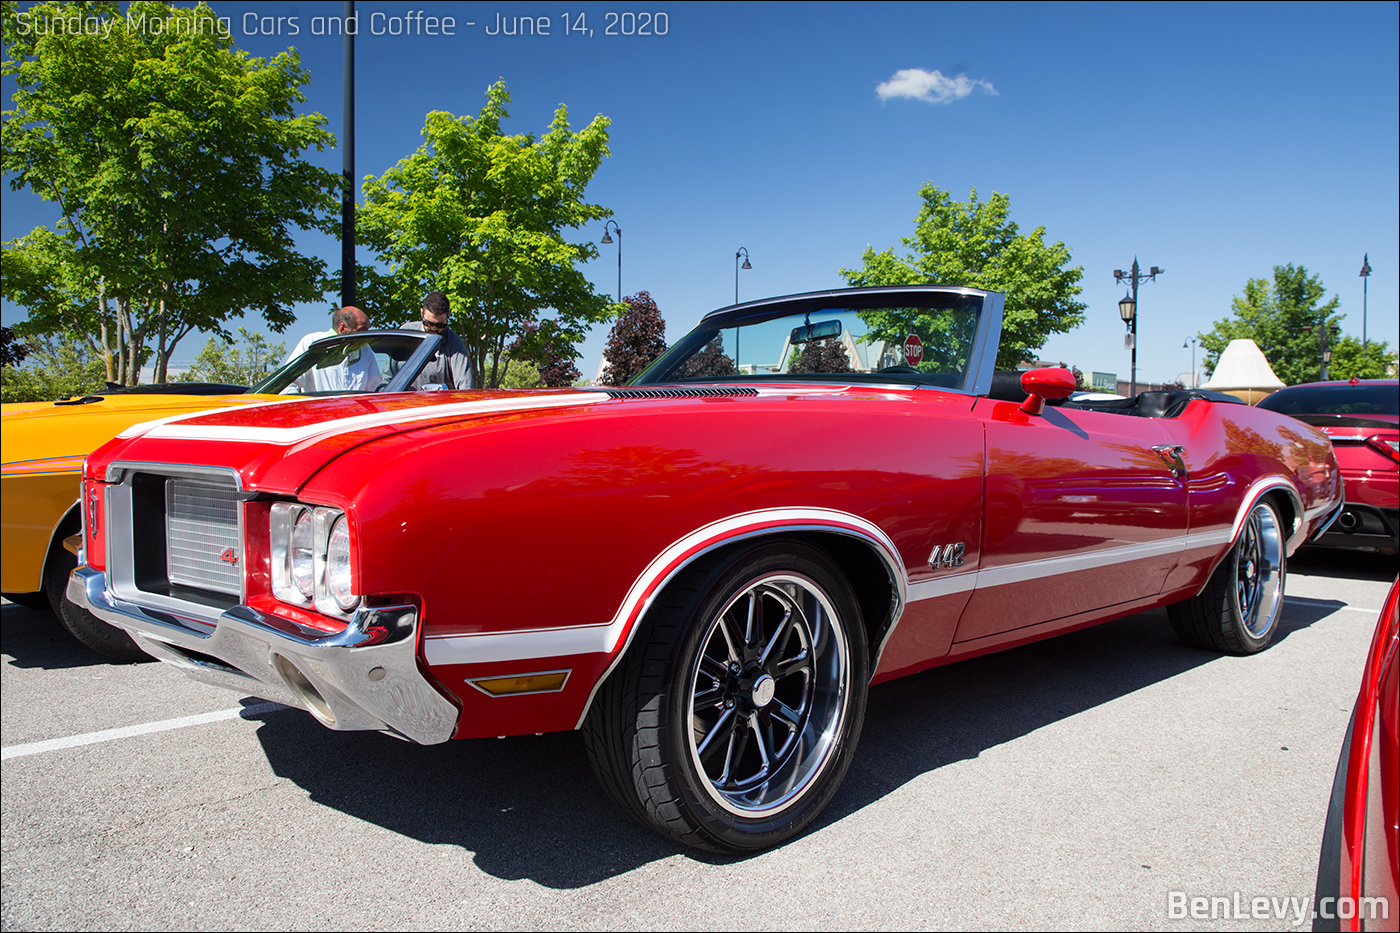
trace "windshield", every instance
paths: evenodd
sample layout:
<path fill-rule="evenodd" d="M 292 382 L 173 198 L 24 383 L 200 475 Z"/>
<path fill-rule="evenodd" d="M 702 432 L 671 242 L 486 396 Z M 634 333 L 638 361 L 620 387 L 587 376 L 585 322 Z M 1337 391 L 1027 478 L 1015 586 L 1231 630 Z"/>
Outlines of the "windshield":
<path fill-rule="evenodd" d="M 858 382 L 906 382 L 962 389 L 968 377 L 982 301 L 980 296 L 945 292 L 857 295 L 777 303 L 770 307 L 709 317 L 633 381 L 634 386 L 658 383 L 768 379 Z"/>
<path fill-rule="evenodd" d="M 1286 388 L 1273 393 L 1258 403 L 1257 407 L 1288 415 L 1317 414 L 1358 415 L 1400 415 L 1400 395 L 1395 384 L 1359 384 L 1353 385 L 1307 386 Z"/>
<path fill-rule="evenodd" d="M 338 395 L 382 391 L 400 388 L 413 374 L 405 369 L 411 364 L 415 371 L 421 366 L 422 357 L 415 358 L 428 340 L 437 341 L 429 335 L 411 331 L 393 331 L 342 335 L 315 342 L 306 352 L 290 361 L 249 390 L 256 394 Z"/>

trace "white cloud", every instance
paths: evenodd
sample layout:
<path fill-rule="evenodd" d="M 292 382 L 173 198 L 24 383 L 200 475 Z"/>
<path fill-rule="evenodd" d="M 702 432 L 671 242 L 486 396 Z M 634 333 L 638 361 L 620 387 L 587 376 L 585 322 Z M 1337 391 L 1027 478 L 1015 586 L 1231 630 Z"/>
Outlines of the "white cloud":
<path fill-rule="evenodd" d="M 939 70 L 928 71 L 923 69 L 912 68 L 898 70 L 891 79 L 878 85 L 877 93 L 881 100 L 904 97 L 917 99 L 932 103 L 946 104 L 965 97 L 977 90 L 996 95 L 996 90 L 990 82 L 960 74 L 952 78 L 944 76 Z"/>

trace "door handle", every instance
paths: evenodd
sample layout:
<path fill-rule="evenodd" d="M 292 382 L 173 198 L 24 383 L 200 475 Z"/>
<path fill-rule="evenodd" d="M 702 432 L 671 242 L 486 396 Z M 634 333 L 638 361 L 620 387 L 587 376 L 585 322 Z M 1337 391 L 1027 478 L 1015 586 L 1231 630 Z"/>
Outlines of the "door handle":
<path fill-rule="evenodd" d="M 1180 445 L 1156 445 L 1151 448 L 1170 468 L 1174 476 L 1183 481 L 1188 478 L 1188 472 L 1182 457 L 1184 446 Z"/>

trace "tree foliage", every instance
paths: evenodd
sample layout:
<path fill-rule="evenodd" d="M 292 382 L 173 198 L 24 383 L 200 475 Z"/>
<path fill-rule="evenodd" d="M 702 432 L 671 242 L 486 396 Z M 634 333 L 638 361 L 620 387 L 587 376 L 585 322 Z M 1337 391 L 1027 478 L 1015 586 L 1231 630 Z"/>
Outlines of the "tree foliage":
<path fill-rule="evenodd" d="M 11 366 L 19 366 L 27 357 L 29 353 L 29 347 L 16 337 L 12 329 L 4 325 L 0 330 L 0 365 Z"/>
<path fill-rule="evenodd" d="M 618 316 L 613 326 L 603 354 L 604 365 L 600 379 L 602 385 L 621 386 L 629 383 L 666 350 L 665 321 L 648 291 L 644 290 L 623 299 L 628 308 Z"/>
<path fill-rule="evenodd" d="M 1347 334 L 1335 344 L 1331 360 L 1328 364 L 1328 378 L 1337 380 L 1387 378 L 1394 378 L 1397 371 L 1397 352 L 1391 349 L 1386 341 L 1369 341 L 1363 346 L 1361 341 Z"/>
<path fill-rule="evenodd" d="M 1316 380 L 1320 377 L 1322 348 L 1318 328 L 1325 325 L 1330 335 L 1338 332 L 1344 316 L 1338 312 L 1340 301 L 1336 295 L 1324 301 L 1326 290 L 1319 277 L 1292 263 L 1274 267 L 1272 279 L 1249 279 L 1242 293 L 1231 300 L 1232 316 L 1216 322 L 1211 332 L 1199 335 L 1201 345 L 1206 351 L 1204 365 L 1208 373 L 1214 371 L 1220 356 L 1231 340 L 1245 338 L 1254 340 L 1281 381 L 1289 385 Z M 1334 353 L 1328 378 L 1378 378 L 1385 375 L 1385 360 L 1391 355 L 1385 342 L 1369 344 L 1363 355 L 1359 342 L 1347 337 L 1338 342 L 1329 335 Z"/>
<path fill-rule="evenodd" d="M 583 199 L 586 186 L 607 154 L 609 118 L 599 115 L 577 133 L 570 129 L 566 108 L 561 104 L 543 137 L 504 134 L 510 97 L 503 80 L 489 86 L 484 107 L 476 117 L 437 112 L 428 114 L 423 131 L 425 144 L 379 177 L 365 179 L 364 204 L 357 216 L 357 239 L 374 250 L 388 271 L 370 278 L 370 289 L 387 303 L 375 313 L 376 320 L 409 320 L 417 311 L 422 295 L 436 288 L 449 296 L 453 326 L 468 348 L 478 386 L 498 386 L 507 345 L 516 339 L 537 340 L 525 334 L 533 322 L 571 362 L 579 355 L 572 345 L 585 337 L 589 326 L 620 310 L 593 289 L 576 265 L 597 255 L 592 242 L 568 243 L 566 231 L 612 213 Z M 541 312 L 552 309 L 555 316 L 543 321 Z"/>
<path fill-rule="evenodd" d="M 147 345 L 155 356 L 155 381 L 163 382 L 173 347 L 194 328 L 223 333 L 225 319 L 254 310 L 277 330 L 295 321 L 294 303 L 322 298 L 325 264 L 293 249 L 294 229 L 333 231 L 339 177 L 302 159 L 303 150 L 334 144 L 321 114 L 296 115 L 308 76 L 291 50 L 268 61 L 239 52 L 207 4 L 185 9 L 153 0 L 132 1 L 123 16 L 116 2 L 41 3 L 20 13 L 12 3 L 3 5 L 4 73 L 15 81 L 14 109 L 3 112 L 3 169 L 14 189 L 28 189 L 56 205 L 62 215 L 51 238 L 28 239 L 14 248 L 33 252 L 30 268 L 64 269 L 53 284 L 75 300 L 59 304 L 29 303 L 30 321 L 38 330 L 74 329 L 107 360 L 124 359 L 113 375 L 134 384 Z M 95 30 L 35 30 L 33 23 L 93 19 L 102 26 Z"/>
<path fill-rule="evenodd" d="M 788 369 L 792 373 L 826 373 L 830 374 L 851 372 L 850 359 L 845 346 L 840 338 L 828 337 L 802 344 L 794 348 Z"/>
<path fill-rule="evenodd" d="M 547 387 L 566 387 L 574 385 L 581 375 L 574 361 L 578 357 L 571 341 L 553 319 L 539 323 L 527 321 L 520 334 L 506 350 L 508 365 L 526 364 L 533 366 L 539 385 Z M 529 373 L 527 369 L 521 368 L 516 380 Z M 493 365 L 492 372 L 498 372 L 500 368 Z"/>
<path fill-rule="evenodd" d="M 288 354 L 284 342 L 272 344 L 263 333 L 249 331 L 241 325 L 238 329 L 238 345 L 219 337 L 211 337 L 180 381 L 223 383 L 250 386 L 261 380 L 280 364 Z"/>
<path fill-rule="evenodd" d="M 856 286 L 930 283 L 982 288 L 1005 294 L 1004 315 L 997 369 L 1010 369 L 1032 357 L 1051 334 L 1068 331 L 1083 322 L 1086 305 L 1074 299 L 1081 291 L 1082 267 L 1070 266 L 1071 252 L 1062 242 L 1046 245 L 1044 225 L 1025 235 L 1010 217 L 1009 196 L 995 192 L 987 202 L 980 202 L 974 188 L 967 203 L 953 201 L 950 193 L 928 182 L 919 191 L 924 203 L 915 219 L 915 234 L 900 241 L 913 252 L 898 257 L 892 247 L 878 253 L 867 246 L 860 268 L 839 270 L 849 283 Z"/>
<path fill-rule="evenodd" d="M 87 346 L 68 335 L 35 339 L 29 346 L 26 365 L 16 366 L 7 363 L 0 368 L 0 402 L 54 401 L 76 395 L 84 395 L 102 391 L 107 385 L 103 364 Z"/>
<path fill-rule="evenodd" d="M 684 363 L 675 374 L 675 378 L 715 378 L 737 375 L 739 371 L 733 359 L 728 356 L 724 349 L 721 334 L 716 334 L 699 353 L 697 353 Z"/>
<path fill-rule="evenodd" d="M 0 262 L 0 289 L 6 300 L 29 309 L 28 319 L 17 325 L 20 333 L 40 336 L 52 333 L 68 333 L 104 363 L 106 382 L 134 385 L 151 352 L 145 342 L 133 342 L 138 335 L 128 303 L 105 301 L 102 278 L 96 269 L 84 261 L 72 235 L 66 236 L 41 226 L 28 235 L 3 244 L 3 258 Z"/>

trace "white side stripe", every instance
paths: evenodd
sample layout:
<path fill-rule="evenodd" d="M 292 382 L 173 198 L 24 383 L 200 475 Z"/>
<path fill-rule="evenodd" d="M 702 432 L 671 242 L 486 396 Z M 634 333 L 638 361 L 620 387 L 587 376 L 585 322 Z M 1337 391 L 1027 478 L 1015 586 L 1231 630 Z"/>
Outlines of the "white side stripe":
<path fill-rule="evenodd" d="M 811 522 L 813 527 L 854 526 L 892 555 L 897 553 L 892 542 L 878 527 L 854 515 L 823 509 L 792 509 L 746 513 L 718 521 L 682 538 L 657 557 L 633 584 L 616 615 L 609 623 L 483 634 L 430 636 L 423 641 L 424 658 L 431 665 L 490 663 L 612 652 L 625 632 L 629 621 L 646 608 L 656 588 L 689 551 L 710 541 L 733 541 L 737 533 L 773 522 Z M 1227 542 L 1228 528 L 1195 535 L 1178 535 L 1155 541 L 1013 564 L 992 569 L 944 575 L 915 583 L 905 583 L 905 604 L 968 592 L 975 588 L 987 588 L 1113 565 Z"/>
<path fill-rule="evenodd" d="M 267 702 L 250 706 L 113 729 L 0 748 L 0 761 L 52 751 L 102 743 L 119 739 L 167 731 L 226 720 L 249 717 L 292 708 L 276 702 Z"/>
<path fill-rule="evenodd" d="M 908 587 L 908 601 L 912 602 L 941 597 L 971 590 L 977 585 L 978 575 L 976 571 L 936 577 L 930 580 L 912 583 Z"/>
<path fill-rule="evenodd" d="M 1184 550 L 1187 540 L 1185 536 L 1175 536 L 1157 541 L 1090 551 L 1064 556 L 1025 562 L 977 571 L 977 588 L 999 586 L 1080 571 L 1098 569 L 1108 565 L 1139 560 Z"/>
<path fill-rule="evenodd" d="M 615 616 L 606 624 L 471 635 L 426 636 L 423 647 L 424 657 L 429 665 L 475 663 L 561 656 L 576 653 L 611 653 L 625 633 L 629 621 L 644 611 L 658 588 L 691 552 L 719 543 L 735 541 L 747 533 L 777 531 L 783 527 L 856 531 L 880 547 L 893 564 L 899 561 L 897 549 L 885 533 L 875 524 L 852 514 L 824 508 L 756 510 L 716 521 L 676 541 L 649 564 L 630 588 Z M 901 585 L 908 577 L 901 563 L 897 563 Z"/>

